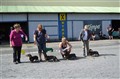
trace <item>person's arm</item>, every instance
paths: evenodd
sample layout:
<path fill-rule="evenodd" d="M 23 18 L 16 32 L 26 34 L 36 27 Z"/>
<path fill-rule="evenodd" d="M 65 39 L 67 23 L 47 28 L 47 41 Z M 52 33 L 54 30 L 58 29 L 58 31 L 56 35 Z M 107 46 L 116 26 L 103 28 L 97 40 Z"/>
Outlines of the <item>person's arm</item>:
<path fill-rule="evenodd" d="M 47 34 L 45 34 L 45 38 L 49 39 L 49 35 Z"/>
<path fill-rule="evenodd" d="M 88 40 L 91 41 L 89 40 L 93 37 L 91 36 L 95 36 L 95 34 L 93 35 L 92 32 L 93 31 L 88 30 L 89 34 L 89 36 Z"/>
<path fill-rule="evenodd" d="M 10 36 L 10 47 L 12 47 L 12 42 L 11 42 L 13 39 L 13 33 L 14 35 L 13 31 L 11 31 Z"/>
<path fill-rule="evenodd" d="M 71 49 L 72 47 L 72 46 L 67 40 L 67 44 L 68 44 Z"/>
<path fill-rule="evenodd" d="M 26 42 L 28 39 L 27 35 L 22 31 L 24 30 L 20 30 L 20 31 L 25 37 Z"/>
<path fill-rule="evenodd" d="M 112 29 L 112 33 L 114 30 L 115 29 Z"/>
<path fill-rule="evenodd" d="M 34 43 L 36 46 L 36 37 L 35 33 L 33 37 Z"/>
<path fill-rule="evenodd" d="M 62 43 L 60 41 L 59 46 L 59 52 L 63 54 L 65 53 L 62 51 Z"/>
<path fill-rule="evenodd" d="M 108 26 L 106 30 L 107 30 L 108 33 L 109 29 Z"/>
<path fill-rule="evenodd" d="M 36 45 L 37 40 L 36 40 L 38 32 L 36 29 L 33 36 L 34 44 Z"/>
<path fill-rule="evenodd" d="M 79 34 L 78 40 L 81 40 L 81 35 L 80 37 L 81 31 Z"/>
<path fill-rule="evenodd" d="M 59 48 L 62 48 L 62 43 L 60 41 L 59 45 Z"/>
<path fill-rule="evenodd" d="M 79 36 L 79 40 L 83 40 L 82 33 L 83 35 L 83 30 L 81 30 Z"/>

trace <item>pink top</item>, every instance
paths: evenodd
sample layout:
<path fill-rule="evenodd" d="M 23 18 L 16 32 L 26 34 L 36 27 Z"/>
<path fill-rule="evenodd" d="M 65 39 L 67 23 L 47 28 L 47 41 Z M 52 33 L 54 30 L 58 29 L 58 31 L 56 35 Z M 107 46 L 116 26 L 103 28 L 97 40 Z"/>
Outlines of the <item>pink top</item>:
<path fill-rule="evenodd" d="M 18 32 L 17 32 L 14 30 L 12 30 L 10 34 L 10 39 L 12 46 L 22 46 L 22 40 L 21 35 L 22 33 L 25 37 L 27 35 L 21 30 Z"/>

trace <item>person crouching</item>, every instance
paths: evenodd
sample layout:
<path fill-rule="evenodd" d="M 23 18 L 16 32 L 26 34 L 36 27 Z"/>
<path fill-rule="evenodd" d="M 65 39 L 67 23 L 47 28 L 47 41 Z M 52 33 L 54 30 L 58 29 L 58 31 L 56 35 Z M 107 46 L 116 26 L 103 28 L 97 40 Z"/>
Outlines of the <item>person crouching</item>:
<path fill-rule="evenodd" d="M 62 55 L 63 59 L 68 59 L 68 57 L 70 54 L 72 46 L 66 39 L 65 37 L 63 38 L 62 39 L 60 43 L 59 42 L 59 47 L 61 55 Z"/>

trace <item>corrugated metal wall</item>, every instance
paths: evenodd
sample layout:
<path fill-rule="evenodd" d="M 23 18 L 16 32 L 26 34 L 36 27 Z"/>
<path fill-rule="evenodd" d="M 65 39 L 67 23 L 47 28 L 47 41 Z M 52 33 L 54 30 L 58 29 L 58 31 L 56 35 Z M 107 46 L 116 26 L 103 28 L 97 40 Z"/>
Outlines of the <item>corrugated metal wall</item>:
<path fill-rule="evenodd" d="M 9 22 L 22 21 L 27 21 L 27 14 L 0 14 L 0 22 Z"/>
<path fill-rule="evenodd" d="M 47 33 L 50 37 L 50 39 L 58 39 L 59 38 L 58 35 L 59 37 L 58 30 L 58 14 L 29 14 L 29 18 L 28 16 L 29 20 L 29 36 L 30 42 L 33 42 L 33 34 L 36 29 L 38 24 L 42 24 L 43 25 L 43 29 L 44 27 L 47 31 Z"/>
<path fill-rule="evenodd" d="M 0 14 L 0 22 L 9 22 L 24 21 L 28 21 L 28 25 L 29 29 L 29 38 L 30 42 L 33 42 L 33 34 L 36 29 L 38 24 L 42 24 L 43 26 L 47 31 L 48 35 L 50 35 L 50 38 L 53 39 L 59 39 L 59 30 L 58 26 L 59 28 L 58 21 L 58 15 L 57 13 L 55 14 L 28 14 L 28 20 L 27 19 L 27 14 Z M 83 30 L 84 21 L 87 20 L 101 20 L 102 22 L 102 30 L 103 34 L 109 35 L 108 34 L 106 30 L 106 28 L 107 28 L 110 23 L 111 25 L 111 20 L 120 20 L 119 15 L 120 17 L 120 14 L 67 14 L 67 37 L 71 39 L 77 39 L 81 30 L 82 28 Z"/>

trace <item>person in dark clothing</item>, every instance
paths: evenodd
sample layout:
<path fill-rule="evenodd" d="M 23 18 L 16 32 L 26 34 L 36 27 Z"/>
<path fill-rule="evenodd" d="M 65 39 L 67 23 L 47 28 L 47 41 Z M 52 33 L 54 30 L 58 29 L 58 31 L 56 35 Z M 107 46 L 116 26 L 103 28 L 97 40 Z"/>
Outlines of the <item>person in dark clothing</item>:
<path fill-rule="evenodd" d="M 85 46 L 87 50 L 87 56 L 91 55 L 89 53 L 89 41 L 91 37 L 91 33 L 89 29 L 88 31 L 88 25 L 85 25 L 84 28 L 80 33 L 79 39 L 82 40 L 83 44 L 83 50 L 84 54 L 83 52 L 84 57 L 86 57 L 85 50 Z"/>
<path fill-rule="evenodd" d="M 96 36 L 95 35 L 94 31 L 92 34 L 92 40 L 94 41 Z"/>
<path fill-rule="evenodd" d="M 113 37 L 112 34 L 114 30 L 110 24 L 109 27 L 107 29 L 109 36 L 109 38 L 110 40 L 114 38 Z"/>
<path fill-rule="evenodd" d="M 100 40 L 101 39 L 103 39 L 103 35 L 101 30 L 99 33 Z"/>
<path fill-rule="evenodd" d="M 39 56 L 40 57 L 40 61 L 42 61 L 41 53 L 42 54 L 43 53 L 45 59 L 45 61 L 47 56 L 46 51 L 46 40 L 47 36 L 46 31 L 45 29 L 42 29 L 42 25 L 40 24 L 39 23 L 36 31 L 35 29 L 34 36 L 34 44 L 36 45 L 37 44 Z"/>

